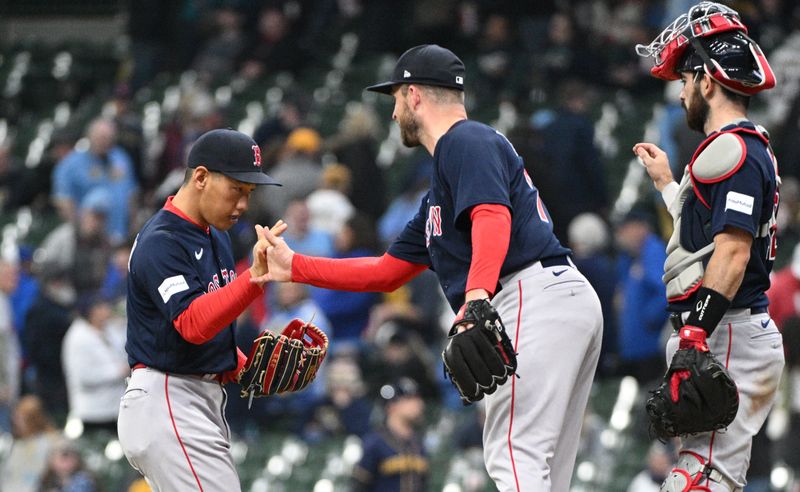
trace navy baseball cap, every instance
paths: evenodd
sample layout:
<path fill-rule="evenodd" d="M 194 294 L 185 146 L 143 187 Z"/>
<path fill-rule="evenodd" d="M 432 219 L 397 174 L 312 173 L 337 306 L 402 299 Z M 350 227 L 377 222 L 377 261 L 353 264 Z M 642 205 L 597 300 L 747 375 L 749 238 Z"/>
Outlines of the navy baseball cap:
<path fill-rule="evenodd" d="M 450 50 L 434 44 L 415 46 L 408 50 L 397 60 L 391 80 L 367 87 L 365 90 L 387 94 L 391 94 L 393 86 L 401 84 L 416 84 L 437 86 L 464 90 L 465 67 L 462 61 Z"/>
<path fill-rule="evenodd" d="M 211 171 L 219 172 L 233 179 L 247 183 L 265 185 L 281 185 L 268 175 L 262 172 L 260 148 L 252 138 L 243 133 L 230 129 L 215 129 L 201 135 L 193 145 L 189 153 L 187 164 L 189 168 L 195 168 L 202 165 Z"/>
<path fill-rule="evenodd" d="M 384 384 L 380 389 L 380 395 L 384 402 L 385 403 L 389 403 L 405 397 L 413 397 L 420 396 L 418 385 L 411 379 L 406 377 L 402 377 L 392 383 Z"/>

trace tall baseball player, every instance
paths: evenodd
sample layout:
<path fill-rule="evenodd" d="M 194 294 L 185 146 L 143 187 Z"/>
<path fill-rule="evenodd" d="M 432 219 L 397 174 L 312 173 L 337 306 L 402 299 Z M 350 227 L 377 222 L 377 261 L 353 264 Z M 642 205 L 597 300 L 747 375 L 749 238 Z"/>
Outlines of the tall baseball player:
<path fill-rule="evenodd" d="M 726 430 L 695 433 L 682 436 L 682 448 L 677 465 L 662 486 L 662 491 L 740 491 L 744 487 L 752 439 L 764 422 L 772 406 L 784 362 L 781 335 L 767 313 L 769 277 L 775 255 L 775 218 L 778 205 L 777 164 L 764 129 L 746 119 L 750 96 L 774 86 L 775 78 L 765 57 L 734 10 L 716 3 L 702 1 L 667 27 L 649 46 L 637 46 L 638 54 L 656 58 L 651 73 L 658 78 L 683 81 L 681 96 L 689 127 L 707 135 L 689 163 L 679 184 L 673 180 L 666 153 L 651 143 L 637 143 L 632 150 L 641 159 L 674 219 L 675 230 L 668 244 L 664 278 L 675 331 L 667 346 L 667 362 L 674 364 L 676 351 L 714 353 L 738 388 L 739 406 Z M 684 387 L 692 384 L 693 375 L 671 367 L 665 382 L 675 403 L 691 399 Z M 722 405 L 722 401 L 708 403 Z"/>
<path fill-rule="evenodd" d="M 462 61 L 450 51 L 434 44 L 413 47 L 399 58 L 390 81 L 367 88 L 396 98 L 393 117 L 399 125 L 405 146 L 424 146 L 434 159 L 434 170 L 430 189 L 421 202 L 418 212 L 383 256 L 337 260 L 295 254 L 282 240 L 267 232 L 269 272 L 265 279 L 300 282 L 327 288 L 360 291 L 392 291 L 428 268 L 434 270 L 452 309 L 458 313 L 444 357 L 446 366 L 465 403 L 486 397 L 486 419 L 484 431 L 484 455 L 489 474 L 501 491 L 568 491 L 577 449 L 581 424 L 599 354 L 602 331 L 601 307 L 595 292 L 569 259 L 569 252 L 553 235 L 551 219 L 518 155 L 507 139 L 493 128 L 467 119 L 463 91 L 465 71 Z"/>
<path fill-rule="evenodd" d="M 230 451 L 229 430 L 224 414 L 226 394 L 221 384 L 237 380 L 247 358 L 237 349 L 234 339 L 235 319 L 262 291 L 263 282 L 250 282 L 266 273 L 265 245 L 262 240 L 254 248 L 254 260 L 249 270 L 237 278 L 230 239 L 226 231 L 234 225 L 247 208 L 249 197 L 257 185 L 277 185 L 275 181 L 261 171 L 260 149 L 250 137 L 232 130 L 213 130 L 199 137 L 188 155 L 188 167 L 182 187 L 144 226 L 136 238 L 129 261 L 127 312 L 128 324 L 126 349 L 132 373 L 120 405 L 118 432 L 121 445 L 130 464 L 144 475 L 154 491 L 239 491 L 240 485 Z M 272 233 L 281 234 L 286 226 L 279 221 Z"/>

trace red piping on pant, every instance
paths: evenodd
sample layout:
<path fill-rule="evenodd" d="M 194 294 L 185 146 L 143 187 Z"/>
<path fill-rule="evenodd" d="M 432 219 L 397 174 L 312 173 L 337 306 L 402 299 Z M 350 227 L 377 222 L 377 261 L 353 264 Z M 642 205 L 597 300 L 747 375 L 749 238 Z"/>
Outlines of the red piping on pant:
<path fill-rule="evenodd" d="M 511 401 L 509 422 L 508 435 L 508 446 L 510 459 L 514 476 L 517 492 L 520 492 L 519 480 L 516 469 L 516 466 L 513 454 L 512 439 L 512 431 L 515 400 L 515 387 L 516 377 L 512 376 L 512 380 Z M 521 322 L 522 298 L 522 288 L 521 281 L 518 281 L 518 289 L 519 293 L 517 323 L 516 330 L 514 351 L 518 352 L 519 335 Z"/>
<path fill-rule="evenodd" d="M 168 384 L 169 374 L 165 374 L 165 389 L 166 401 L 171 422 L 177 439 L 185 456 L 190 469 L 197 483 L 200 492 L 203 492 L 203 488 L 186 449 L 182 441 L 178 432 L 175 420 L 173 415 L 169 397 Z"/>

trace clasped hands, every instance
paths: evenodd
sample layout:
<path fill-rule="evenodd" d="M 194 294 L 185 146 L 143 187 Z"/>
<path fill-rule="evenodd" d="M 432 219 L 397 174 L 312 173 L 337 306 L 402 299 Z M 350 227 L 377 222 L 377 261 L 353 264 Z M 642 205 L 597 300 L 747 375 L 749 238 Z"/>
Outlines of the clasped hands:
<path fill-rule="evenodd" d="M 251 282 L 261 286 L 270 281 L 291 281 L 291 266 L 294 253 L 281 236 L 289 226 L 279 219 L 272 227 L 268 229 L 260 225 L 254 225 L 258 240 L 253 249 L 253 262 L 250 268 Z"/>

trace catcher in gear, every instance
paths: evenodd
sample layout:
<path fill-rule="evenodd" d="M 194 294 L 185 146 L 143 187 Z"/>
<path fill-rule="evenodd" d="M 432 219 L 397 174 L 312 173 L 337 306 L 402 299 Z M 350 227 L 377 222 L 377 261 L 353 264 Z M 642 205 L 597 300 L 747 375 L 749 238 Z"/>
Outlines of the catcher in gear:
<path fill-rule="evenodd" d="M 448 344 L 442 353 L 443 362 L 446 372 L 461 396 L 462 402 L 466 405 L 482 399 L 487 394 L 491 394 L 511 376 L 515 374 L 517 366 L 516 355 L 498 313 L 486 298 L 467 302 L 458 314 L 450 331 Z"/>
<path fill-rule="evenodd" d="M 252 398 L 302 390 L 313 381 L 327 353 L 329 343 L 327 335 L 315 325 L 295 318 L 278 335 L 268 330 L 263 331 L 254 341 L 246 362 L 237 380 L 242 387 L 240 395 L 244 398 Z"/>
<path fill-rule="evenodd" d="M 639 143 L 632 148 L 662 196 L 675 224 L 667 249 L 664 278 L 675 333 L 667 344 L 668 369 L 661 387 L 653 392 L 646 405 L 653 429 L 659 437 L 681 436 L 681 447 L 678 464 L 662 485 L 662 491 L 740 491 L 744 487 L 753 437 L 764 423 L 774 401 L 784 361 L 781 336 L 767 311 L 769 279 L 777 246 L 775 238 L 778 201 L 778 167 L 766 130 L 746 119 L 749 97 L 775 85 L 775 78 L 763 51 L 749 35 L 737 12 L 721 4 L 702 1 L 677 18 L 650 44 L 635 47 L 640 55 L 655 58 L 651 73 L 657 78 L 682 81 L 681 99 L 689 127 L 706 135 L 678 183 L 674 181 L 666 154 L 653 143 Z"/>

